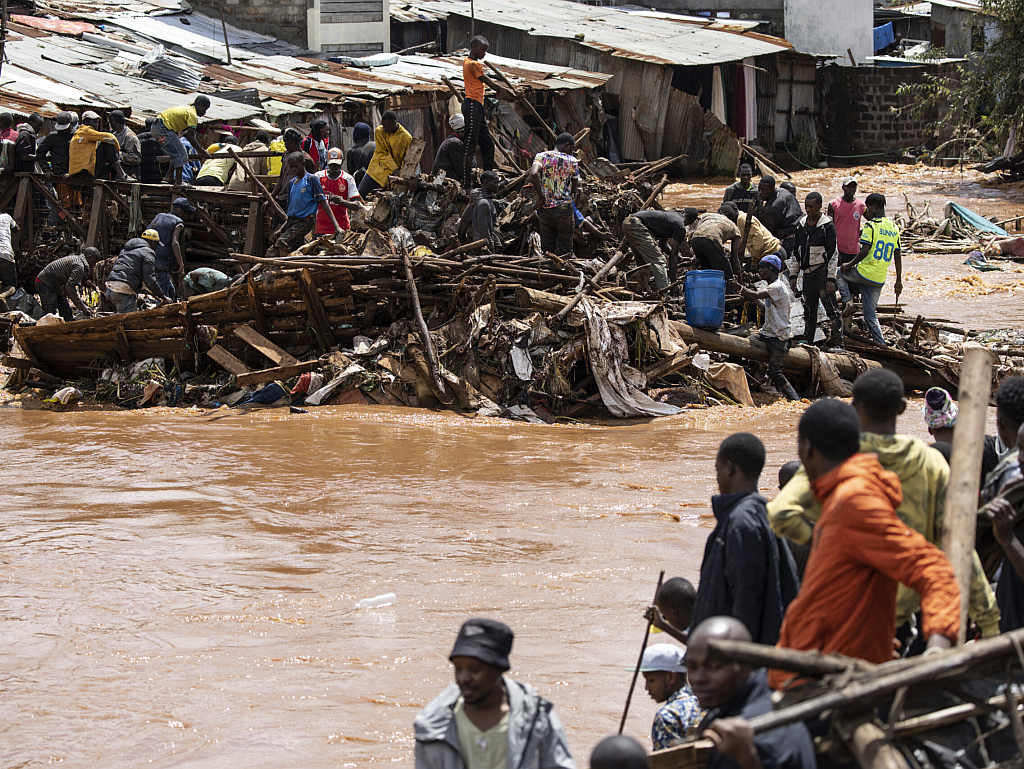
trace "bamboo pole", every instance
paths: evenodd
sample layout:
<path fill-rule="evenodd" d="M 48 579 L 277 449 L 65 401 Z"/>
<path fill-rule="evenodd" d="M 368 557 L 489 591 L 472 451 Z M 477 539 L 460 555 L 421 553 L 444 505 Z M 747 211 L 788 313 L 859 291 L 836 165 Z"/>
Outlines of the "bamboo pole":
<path fill-rule="evenodd" d="M 652 624 L 650 620 L 648 620 L 639 654 L 628 693 L 623 713 L 620 722 L 618 733 L 622 735 L 627 718 L 631 702 L 632 695 L 637 681 L 649 637 Z M 655 592 L 652 604 L 656 603 L 658 593 L 662 585 L 665 573 L 663 569 L 659 574 Z"/>
<path fill-rule="evenodd" d="M 950 478 L 946 498 L 942 539 L 942 548 L 952 563 L 960 590 L 960 616 L 959 643 L 964 643 L 966 633 L 968 602 L 975 544 L 977 503 L 979 493 L 982 453 L 978 448 L 983 444 L 986 417 L 991 390 L 991 373 L 993 356 L 986 348 L 974 343 L 964 344 L 959 384 L 959 413 L 955 425 L 950 466 Z"/>

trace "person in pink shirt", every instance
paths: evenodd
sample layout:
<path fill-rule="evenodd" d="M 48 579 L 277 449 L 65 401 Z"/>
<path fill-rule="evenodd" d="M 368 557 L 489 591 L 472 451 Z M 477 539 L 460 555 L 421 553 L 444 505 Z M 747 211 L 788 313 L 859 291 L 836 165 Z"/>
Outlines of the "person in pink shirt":
<path fill-rule="evenodd" d="M 836 230 L 839 267 L 857 258 L 860 250 L 860 233 L 863 215 L 866 209 L 864 202 L 856 198 L 857 182 L 855 178 L 849 177 L 842 181 L 843 195 L 828 204 L 828 214 L 832 219 Z M 840 268 L 837 281 L 841 299 L 843 303 L 850 301 L 852 293 L 850 284 L 842 277 L 842 271 Z"/>
<path fill-rule="evenodd" d="M 13 142 L 17 140 L 18 136 L 18 132 L 14 126 L 14 118 L 11 112 L 0 112 L 0 141 L 9 141 Z"/>

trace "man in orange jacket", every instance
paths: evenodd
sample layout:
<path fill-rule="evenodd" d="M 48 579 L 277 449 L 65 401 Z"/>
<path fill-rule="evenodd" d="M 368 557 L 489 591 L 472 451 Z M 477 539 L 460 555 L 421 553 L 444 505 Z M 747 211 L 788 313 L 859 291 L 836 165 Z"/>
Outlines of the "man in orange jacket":
<path fill-rule="evenodd" d="M 924 632 L 929 649 L 949 648 L 957 637 L 960 619 L 960 593 L 953 570 L 944 553 L 899 520 L 895 512 L 903 498 L 898 476 L 882 468 L 874 454 L 859 454 L 860 424 L 854 407 L 835 399 L 824 399 L 810 406 L 800 420 L 798 430 L 798 453 L 822 509 L 800 593 L 787 610 L 778 643 L 779 647 L 844 654 L 878 664 L 893 658 L 897 582 L 905 584 L 920 593 Z M 783 688 L 794 676 L 776 669 L 769 680 L 773 688 Z"/>

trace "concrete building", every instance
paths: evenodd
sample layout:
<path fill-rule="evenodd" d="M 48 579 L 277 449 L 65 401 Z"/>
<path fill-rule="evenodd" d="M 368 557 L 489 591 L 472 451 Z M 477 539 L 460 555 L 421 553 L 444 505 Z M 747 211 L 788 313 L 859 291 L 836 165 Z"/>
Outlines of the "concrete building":
<path fill-rule="evenodd" d="M 327 56 L 332 55 L 361 56 L 390 51 L 389 0 L 194 0 L 193 4 L 197 9 L 217 15 L 223 12 L 227 20 L 239 27 L 273 35 L 281 39 Z"/>
<path fill-rule="evenodd" d="M 934 48 L 944 49 L 948 57 L 962 57 L 972 52 L 985 51 L 999 35 L 999 24 L 996 19 L 983 13 L 978 0 L 931 0 L 931 43 Z"/>

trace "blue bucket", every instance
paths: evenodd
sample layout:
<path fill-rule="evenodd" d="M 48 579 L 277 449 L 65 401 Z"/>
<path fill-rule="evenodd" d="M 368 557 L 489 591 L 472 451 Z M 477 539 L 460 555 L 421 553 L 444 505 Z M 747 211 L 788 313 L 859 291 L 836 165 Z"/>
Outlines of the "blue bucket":
<path fill-rule="evenodd" d="M 685 284 L 685 305 L 688 325 L 707 330 L 716 330 L 720 328 L 724 319 L 726 283 L 724 271 L 719 270 L 695 270 L 686 273 Z"/>

